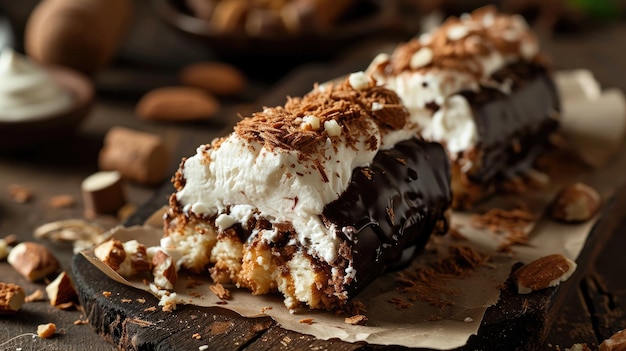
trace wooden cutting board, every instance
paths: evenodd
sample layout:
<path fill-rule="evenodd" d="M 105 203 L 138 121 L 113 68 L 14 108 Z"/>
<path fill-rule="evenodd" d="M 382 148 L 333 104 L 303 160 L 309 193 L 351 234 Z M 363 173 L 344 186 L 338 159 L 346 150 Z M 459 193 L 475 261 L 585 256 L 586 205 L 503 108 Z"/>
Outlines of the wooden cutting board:
<path fill-rule="evenodd" d="M 197 350 L 205 344 L 209 350 L 266 350 L 271 349 L 294 350 L 388 350 L 400 348 L 392 346 L 369 345 L 364 343 L 349 343 L 337 340 L 321 340 L 284 329 L 269 317 L 253 318 L 244 318 L 233 312 L 221 307 L 202 307 L 180 304 L 175 312 L 163 312 L 157 305 L 159 300 L 150 294 L 113 281 L 79 254 L 72 261 L 72 271 L 86 317 L 97 332 L 120 349 L 157 350 Z M 513 283 L 509 280 L 503 289 L 499 302 L 487 310 L 477 335 L 472 335 L 462 350 L 538 350 L 544 348 L 542 343 L 568 295 L 574 291 L 619 223 L 626 210 L 626 189 L 620 188 L 606 207 L 604 214 L 593 228 L 586 244 L 577 261 L 578 269 L 570 279 L 559 286 L 525 295 L 517 294 Z M 128 225 L 140 224 L 151 214 L 165 204 L 165 200 L 172 191 L 171 185 L 167 184 L 128 221 Z"/>

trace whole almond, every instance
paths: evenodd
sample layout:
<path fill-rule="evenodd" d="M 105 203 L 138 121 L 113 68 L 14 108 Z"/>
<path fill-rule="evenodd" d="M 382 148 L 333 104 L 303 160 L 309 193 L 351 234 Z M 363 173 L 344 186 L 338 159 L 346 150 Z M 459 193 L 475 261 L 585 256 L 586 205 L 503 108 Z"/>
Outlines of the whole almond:
<path fill-rule="evenodd" d="M 577 267 L 576 263 L 572 261 L 560 254 L 552 254 L 535 260 L 521 267 L 514 272 L 514 276 L 519 294 L 525 294 L 551 287 L 557 286 L 562 282 L 568 279 L 573 273 Z"/>
<path fill-rule="evenodd" d="M 200 88 L 210 93 L 221 96 L 229 96 L 236 95 L 244 91 L 247 85 L 247 80 L 243 73 L 234 66 L 226 63 L 216 62 L 198 62 L 182 68 L 179 74 L 179 79 L 182 85 Z"/>
<path fill-rule="evenodd" d="M 202 120 L 213 117 L 220 110 L 220 104 L 216 98 L 201 89 L 192 87 L 164 87 L 155 89 L 145 94 L 138 103 L 135 110 L 136 115 L 143 119 L 163 121 L 181 121 Z"/>
<path fill-rule="evenodd" d="M 549 208 L 551 217 L 557 220 L 568 223 L 578 223 L 586 221 L 596 215 L 599 210 L 602 201 L 600 196 L 595 189 L 583 183 L 577 182 L 565 186 L 559 193 Z"/>

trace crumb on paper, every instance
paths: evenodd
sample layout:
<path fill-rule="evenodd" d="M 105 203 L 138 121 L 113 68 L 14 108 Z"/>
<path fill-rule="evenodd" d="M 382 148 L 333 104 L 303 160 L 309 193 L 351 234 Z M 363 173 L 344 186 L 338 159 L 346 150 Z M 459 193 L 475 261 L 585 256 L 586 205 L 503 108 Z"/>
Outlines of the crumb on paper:
<path fill-rule="evenodd" d="M 312 325 L 314 323 L 314 319 L 312 318 L 304 318 L 299 320 L 299 323 L 304 324 Z"/>
<path fill-rule="evenodd" d="M 260 312 L 264 314 L 267 311 L 272 309 L 272 307 L 270 306 L 265 306 L 267 307 L 262 307 L 260 310 Z"/>
<path fill-rule="evenodd" d="M 228 289 L 224 288 L 222 284 L 218 283 L 214 284 L 209 287 L 210 291 L 214 293 L 216 296 L 222 300 L 229 300 L 231 297 L 230 292 Z"/>
<path fill-rule="evenodd" d="M 472 317 L 465 317 L 463 321 L 467 323 L 471 323 L 475 321 L 474 320 Z"/>
<path fill-rule="evenodd" d="M 388 302 L 394 305 L 397 311 L 398 310 L 405 309 L 411 307 L 413 304 L 402 299 L 398 297 L 393 297 L 389 299 Z"/>
<path fill-rule="evenodd" d="M 347 324 L 354 325 L 364 325 L 367 323 L 368 319 L 365 315 L 353 315 L 355 316 L 347 317 L 343 321 Z"/>

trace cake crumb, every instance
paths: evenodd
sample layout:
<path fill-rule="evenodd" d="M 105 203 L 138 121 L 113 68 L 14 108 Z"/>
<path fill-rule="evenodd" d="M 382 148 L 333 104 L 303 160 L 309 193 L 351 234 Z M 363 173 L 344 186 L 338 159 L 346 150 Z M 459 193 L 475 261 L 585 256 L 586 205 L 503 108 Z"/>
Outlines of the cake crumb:
<path fill-rule="evenodd" d="M 43 339 L 50 338 L 56 333 L 56 325 L 53 323 L 48 323 L 46 324 L 42 324 L 38 325 L 37 330 L 37 335 L 41 338 Z"/>
<path fill-rule="evenodd" d="M 142 311 L 147 312 L 153 312 L 157 310 L 156 306 L 152 306 L 147 308 L 146 308 Z"/>
<path fill-rule="evenodd" d="M 76 202 L 73 196 L 66 194 L 62 194 L 64 195 L 57 195 L 50 198 L 48 203 L 50 207 L 55 209 L 64 208 L 69 208 L 74 206 Z"/>
<path fill-rule="evenodd" d="M 196 340 L 200 340 L 202 338 L 200 334 L 198 333 L 194 333 L 192 336 L 192 338 Z"/>
<path fill-rule="evenodd" d="M 85 325 L 89 323 L 89 320 L 87 319 L 78 319 L 73 322 L 74 325 Z"/>
<path fill-rule="evenodd" d="M 143 304 L 147 301 L 143 298 L 138 298 L 135 300 L 139 303 Z"/>
<path fill-rule="evenodd" d="M 299 320 L 299 323 L 303 324 L 307 324 L 312 325 L 314 323 L 314 319 L 312 318 L 304 318 Z"/>
<path fill-rule="evenodd" d="M 272 309 L 272 307 L 270 306 L 265 306 L 267 307 L 262 307 L 260 311 L 262 312 L 260 313 L 265 313 L 267 311 Z"/>
<path fill-rule="evenodd" d="M 132 303 L 133 300 L 132 299 L 122 298 L 121 301 L 123 303 Z"/>
<path fill-rule="evenodd" d="M 210 286 L 209 288 L 216 296 L 222 300 L 229 300 L 231 297 L 230 292 L 228 289 L 224 288 L 222 284 L 218 283 L 215 284 Z"/>
<path fill-rule="evenodd" d="M 8 191 L 9 195 L 15 202 L 23 204 L 29 202 L 33 197 L 33 193 L 31 189 L 25 186 L 18 184 L 13 184 L 8 187 Z"/>
<path fill-rule="evenodd" d="M 355 325 L 365 325 L 367 322 L 368 318 L 364 315 L 353 315 L 355 316 L 347 317 L 343 320 L 346 324 Z"/>
<path fill-rule="evenodd" d="M 44 300 L 45 296 L 44 298 L 43 290 L 41 289 L 37 289 L 27 296 L 25 298 L 25 302 L 27 303 L 31 302 L 40 301 Z"/>
<path fill-rule="evenodd" d="M 198 347 L 199 351 L 204 351 L 209 349 L 209 346 L 207 345 L 202 345 Z"/>

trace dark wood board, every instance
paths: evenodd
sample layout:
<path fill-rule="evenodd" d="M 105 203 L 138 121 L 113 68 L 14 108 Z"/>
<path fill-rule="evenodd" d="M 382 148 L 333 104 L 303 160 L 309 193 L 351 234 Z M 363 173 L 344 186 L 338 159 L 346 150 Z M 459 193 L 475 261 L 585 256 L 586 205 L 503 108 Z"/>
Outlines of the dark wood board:
<path fill-rule="evenodd" d="M 254 350 L 273 349 L 298 350 L 319 347 L 330 350 L 378 350 L 407 349 L 402 347 L 371 345 L 363 343 L 348 343 L 337 340 L 327 341 L 283 329 L 268 317 L 262 318 L 244 318 L 224 308 L 181 305 L 174 313 L 162 312 L 159 307 L 151 313 L 144 309 L 158 304 L 158 300 L 150 294 L 118 283 L 110 279 L 81 256 L 76 256 L 73 261 L 72 271 L 80 296 L 81 304 L 91 324 L 99 334 L 121 349 L 164 350 L 196 349 L 202 345 L 208 345 L 210 349 L 223 349 Z M 590 283 L 594 283 L 593 277 L 583 279 L 622 219 L 626 205 L 626 188 L 620 188 L 606 207 L 604 214 L 593 228 L 585 246 L 577 261 L 579 267 L 572 277 L 558 287 L 535 292 L 529 295 L 516 294 L 514 285 L 508 280 L 499 302 L 487 310 L 478 334 L 470 337 L 466 346 L 458 350 L 526 350 L 543 349 L 543 342 L 570 295 L 578 293 L 580 284 L 589 288 Z M 148 203 L 129 219 L 128 224 L 139 224 L 157 209 L 165 204 L 165 200 L 172 191 L 171 185 L 164 185 Z M 614 330 L 606 330 L 601 334 L 608 338 Z M 103 296 L 104 290 L 113 293 L 110 297 Z M 192 336 L 197 332 L 202 337 L 197 340 Z M 596 342 L 589 334 L 589 343 Z M 599 289 L 596 281 L 592 288 Z M 143 299 L 146 303 L 137 303 Z"/>

